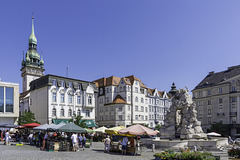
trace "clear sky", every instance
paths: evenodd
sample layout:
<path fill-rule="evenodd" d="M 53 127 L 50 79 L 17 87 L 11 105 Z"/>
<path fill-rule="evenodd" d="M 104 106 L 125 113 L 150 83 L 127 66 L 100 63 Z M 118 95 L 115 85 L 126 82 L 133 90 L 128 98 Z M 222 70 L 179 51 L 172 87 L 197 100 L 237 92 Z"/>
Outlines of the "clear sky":
<path fill-rule="evenodd" d="M 240 0 L 174 0 L 73 0 L 69 1 L 63 0 L 31 0 L 9 0 L 0 2 L 0 76 L 3 81 L 19 83 L 21 88 L 22 81 L 20 72 L 22 57 L 22 50 L 26 53 L 28 46 L 28 41 L 31 31 L 31 22 L 32 12 L 34 12 L 35 22 L 35 32 L 38 42 L 38 54 L 42 51 L 45 63 L 45 74 L 52 74 L 62 76 L 66 76 L 66 67 L 69 66 L 69 77 L 84 80 L 92 81 L 103 77 L 114 76 L 122 77 L 134 74 L 135 76 L 139 78 L 149 87 L 169 91 L 171 86 L 172 82 L 176 83 L 177 88 L 182 88 L 186 86 L 191 90 L 211 71 L 217 72 L 227 69 L 227 67 L 240 64 Z"/>

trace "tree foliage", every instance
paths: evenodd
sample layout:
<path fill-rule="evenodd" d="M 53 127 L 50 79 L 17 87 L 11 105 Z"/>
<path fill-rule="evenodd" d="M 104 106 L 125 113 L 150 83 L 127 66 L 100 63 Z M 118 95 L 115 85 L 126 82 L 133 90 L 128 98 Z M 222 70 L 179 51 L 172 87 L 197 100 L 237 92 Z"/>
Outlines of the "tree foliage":
<path fill-rule="evenodd" d="M 86 120 L 82 120 L 83 116 L 76 116 L 75 113 L 73 118 L 68 121 L 71 122 L 72 122 L 80 127 L 85 128 L 87 128 L 87 126 L 85 122 L 86 122 Z"/>
<path fill-rule="evenodd" d="M 209 131 L 210 132 L 216 132 L 224 136 L 229 136 L 230 134 L 230 129 L 229 125 L 225 124 L 222 124 L 222 122 L 217 122 L 219 123 L 213 123 L 210 128 Z"/>
<path fill-rule="evenodd" d="M 25 111 L 21 116 L 19 116 L 18 124 L 21 125 L 31 123 L 39 123 L 40 124 L 36 119 L 34 115 L 34 113 L 33 113 L 29 111 L 30 112 Z"/>
<path fill-rule="evenodd" d="M 155 127 L 155 129 L 159 131 L 161 127 L 160 123 L 159 125 L 158 123 Z"/>

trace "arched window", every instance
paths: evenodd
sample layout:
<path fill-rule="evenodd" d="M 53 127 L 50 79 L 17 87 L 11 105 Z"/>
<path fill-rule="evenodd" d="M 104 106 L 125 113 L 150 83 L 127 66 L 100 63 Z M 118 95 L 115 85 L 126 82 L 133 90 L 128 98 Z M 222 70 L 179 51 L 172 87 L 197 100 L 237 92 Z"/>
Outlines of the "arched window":
<path fill-rule="evenodd" d="M 135 102 L 138 102 L 138 97 L 136 97 L 135 100 Z"/>
<path fill-rule="evenodd" d="M 72 115 L 72 110 L 70 108 L 68 111 L 68 117 L 71 117 Z"/>
<path fill-rule="evenodd" d="M 56 109 L 54 107 L 52 110 L 52 116 L 56 116 Z"/>
<path fill-rule="evenodd" d="M 77 116 L 80 116 L 81 114 L 81 112 L 79 108 L 77 111 Z"/>
<path fill-rule="evenodd" d="M 64 117 L 64 109 L 61 109 L 60 114 L 61 117 Z"/>
<path fill-rule="evenodd" d="M 90 96 L 88 96 L 88 104 L 91 105 L 92 103 L 92 97 Z"/>

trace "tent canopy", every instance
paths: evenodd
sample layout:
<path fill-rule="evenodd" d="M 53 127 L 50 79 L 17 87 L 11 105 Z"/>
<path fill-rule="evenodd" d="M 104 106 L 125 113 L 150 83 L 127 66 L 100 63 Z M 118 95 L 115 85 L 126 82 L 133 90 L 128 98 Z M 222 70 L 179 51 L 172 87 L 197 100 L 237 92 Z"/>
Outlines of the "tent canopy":
<path fill-rule="evenodd" d="M 96 133 L 105 133 L 105 130 L 109 128 L 103 126 L 103 127 L 98 128 L 94 130 Z"/>
<path fill-rule="evenodd" d="M 78 126 L 73 123 L 69 123 L 59 128 L 58 130 L 64 132 L 72 132 L 83 133 L 87 133 L 87 131 L 83 128 Z"/>
<path fill-rule="evenodd" d="M 150 135 L 156 135 L 158 132 L 143 126 L 139 124 L 137 124 L 132 126 L 131 126 L 127 128 L 119 130 L 118 133 L 121 134 L 126 134 L 137 135 L 141 135 L 145 134 Z"/>
<path fill-rule="evenodd" d="M 109 134 L 118 134 L 118 131 L 126 127 L 122 126 L 118 126 L 116 127 L 110 128 L 105 130 L 106 133 Z"/>
<path fill-rule="evenodd" d="M 18 127 L 18 125 L 10 124 L 0 124 L 0 128 L 14 128 Z"/>

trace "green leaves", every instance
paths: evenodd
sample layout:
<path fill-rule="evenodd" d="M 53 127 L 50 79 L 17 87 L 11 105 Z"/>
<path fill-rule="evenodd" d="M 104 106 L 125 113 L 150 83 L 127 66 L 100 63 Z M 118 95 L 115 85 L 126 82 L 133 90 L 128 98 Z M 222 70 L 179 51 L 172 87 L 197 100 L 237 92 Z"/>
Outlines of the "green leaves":
<path fill-rule="evenodd" d="M 21 125 L 31 123 L 39 123 L 40 124 L 36 119 L 34 115 L 35 114 L 29 111 L 29 112 L 24 111 L 26 112 L 23 112 L 23 115 L 19 116 L 18 125 Z"/>
<path fill-rule="evenodd" d="M 80 127 L 85 128 L 87 128 L 87 126 L 85 122 L 86 122 L 86 120 L 82 120 L 83 116 L 76 116 L 75 113 L 73 118 L 68 121 L 71 122 L 72 122 Z"/>

